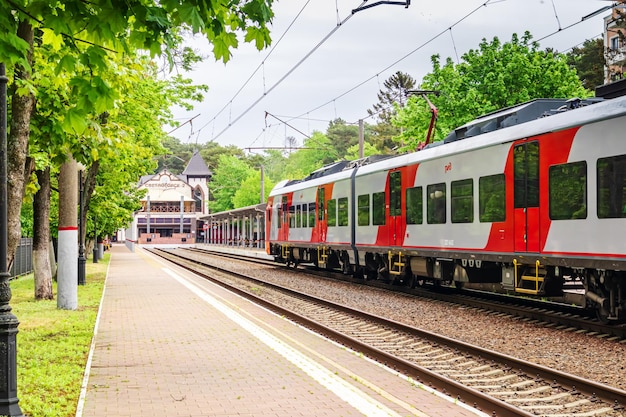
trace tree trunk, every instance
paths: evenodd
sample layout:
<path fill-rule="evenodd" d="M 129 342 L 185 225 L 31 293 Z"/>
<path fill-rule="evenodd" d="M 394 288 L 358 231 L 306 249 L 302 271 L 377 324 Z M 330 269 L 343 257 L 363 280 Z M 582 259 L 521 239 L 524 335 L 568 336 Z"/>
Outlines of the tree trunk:
<path fill-rule="evenodd" d="M 28 142 L 30 131 L 30 121 L 34 106 L 34 99 L 32 95 L 20 96 L 14 87 L 11 99 L 11 113 L 10 130 L 7 143 L 8 199 L 7 221 L 8 225 L 8 241 L 7 256 L 9 265 L 12 264 L 16 249 L 21 235 L 20 212 L 26 185 L 32 170 L 32 161 L 27 158 L 28 152 Z M 26 41 L 30 46 L 28 57 L 29 63 L 32 64 L 33 39 L 33 28 L 27 21 L 21 21 L 18 30 L 18 36 Z M 15 79 L 27 80 L 31 77 L 26 68 L 15 67 Z"/>
<path fill-rule="evenodd" d="M 44 170 L 37 170 L 36 173 L 40 188 L 34 196 L 33 207 L 34 223 L 33 232 L 33 259 L 35 300 L 49 299 L 53 299 L 52 276 L 49 253 L 50 235 L 49 217 L 50 207 L 50 168 L 48 167 Z"/>

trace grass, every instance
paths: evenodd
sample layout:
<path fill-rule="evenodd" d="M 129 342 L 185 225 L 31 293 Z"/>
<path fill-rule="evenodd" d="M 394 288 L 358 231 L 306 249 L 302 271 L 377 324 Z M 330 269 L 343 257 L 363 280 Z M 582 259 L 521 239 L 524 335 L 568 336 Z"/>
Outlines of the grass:
<path fill-rule="evenodd" d="M 106 252 L 104 258 L 96 264 L 86 262 L 86 285 L 78 287 L 78 309 L 74 311 L 57 309 L 56 300 L 35 301 L 33 274 L 27 275 L 11 281 L 12 298 L 10 304 L 20 323 L 17 338 L 17 375 L 19 405 L 24 415 L 31 417 L 66 417 L 75 416 L 80 391 L 93 334 L 94 327 L 104 285 L 110 254 Z M 57 289 L 54 282 L 55 298 Z"/>

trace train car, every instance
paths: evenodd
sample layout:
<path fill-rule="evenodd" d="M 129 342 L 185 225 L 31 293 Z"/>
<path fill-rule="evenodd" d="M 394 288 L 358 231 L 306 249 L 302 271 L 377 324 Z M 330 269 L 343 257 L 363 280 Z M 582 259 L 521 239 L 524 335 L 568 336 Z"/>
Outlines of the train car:
<path fill-rule="evenodd" d="M 267 207 L 267 250 L 277 261 L 295 264 L 305 262 L 371 279 L 381 279 L 411 286 L 427 282 L 442 284 L 490 283 L 504 291 L 529 296 L 545 297 L 562 295 L 565 283 L 578 282 L 584 290 L 584 304 L 595 309 L 601 319 L 619 321 L 626 319 L 626 140 L 623 133 L 626 126 L 626 97 L 609 100 L 594 99 L 580 100 L 539 99 L 483 116 L 451 132 L 446 139 L 414 153 L 339 163 L 313 173 L 305 179 L 280 183 L 271 192 Z"/>

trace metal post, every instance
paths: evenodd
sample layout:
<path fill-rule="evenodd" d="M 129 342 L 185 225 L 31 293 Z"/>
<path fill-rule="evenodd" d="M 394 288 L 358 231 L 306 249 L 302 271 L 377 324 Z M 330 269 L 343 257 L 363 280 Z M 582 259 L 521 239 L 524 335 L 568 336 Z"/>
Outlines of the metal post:
<path fill-rule="evenodd" d="M 94 239 L 93 258 L 93 263 L 98 263 L 98 256 L 97 237 L 97 218 L 98 217 L 94 216 Z"/>
<path fill-rule="evenodd" d="M 78 285 L 86 285 L 86 263 L 85 250 L 84 235 L 83 212 L 84 208 L 83 201 L 84 192 L 83 181 L 83 170 L 79 169 L 79 214 L 79 246 L 78 269 Z"/>
<path fill-rule="evenodd" d="M 0 415 L 9 416 L 22 416 L 17 397 L 17 354 L 16 337 L 19 322 L 15 315 L 11 313 L 10 300 L 12 295 L 9 283 L 10 274 L 7 268 L 8 244 L 7 234 L 8 230 L 8 188 L 7 165 L 7 86 L 8 80 L 4 63 L 0 63 Z"/>

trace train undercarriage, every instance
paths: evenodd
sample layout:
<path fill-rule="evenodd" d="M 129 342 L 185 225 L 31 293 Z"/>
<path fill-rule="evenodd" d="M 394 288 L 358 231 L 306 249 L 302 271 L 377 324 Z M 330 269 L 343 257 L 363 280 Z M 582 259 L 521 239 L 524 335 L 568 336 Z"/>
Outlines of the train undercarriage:
<path fill-rule="evenodd" d="M 363 251 L 357 252 L 350 248 L 332 248 L 325 246 L 305 247 L 271 244 L 271 252 L 277 262 L 293 266 L 300 264 L 312 264 L 322 269 L 341 271 L 342 273 L 366 280 L 379 280 L 412 288 L 425 285 L 480 288 L 507 294 L 545 299 L 579 305 L 594 311 L 599 319 L 605 322 L 626 322 L 626 272 L 617 270 L 586 267 L 574 267 L 567 265 L 551 265 L 546 259 L 531 261 L 524 257 L 495 260 L 485 260 L 472 257 L 451 258 L 413 254 L 407 251 Z"/>

